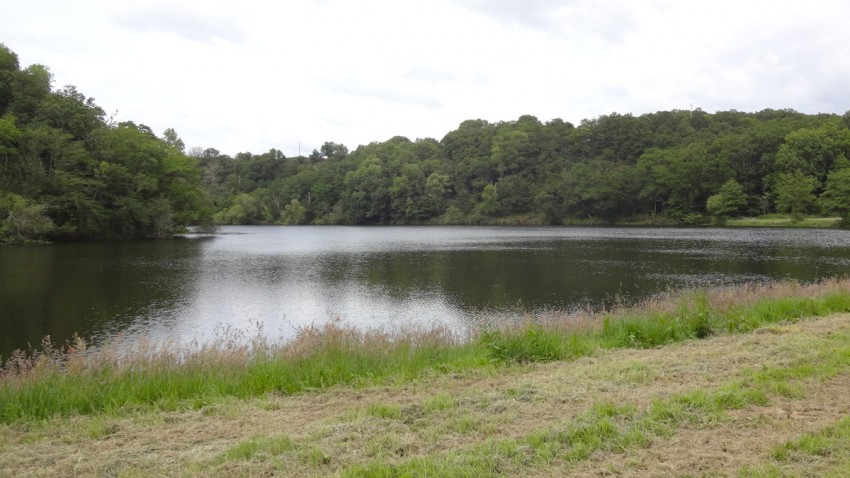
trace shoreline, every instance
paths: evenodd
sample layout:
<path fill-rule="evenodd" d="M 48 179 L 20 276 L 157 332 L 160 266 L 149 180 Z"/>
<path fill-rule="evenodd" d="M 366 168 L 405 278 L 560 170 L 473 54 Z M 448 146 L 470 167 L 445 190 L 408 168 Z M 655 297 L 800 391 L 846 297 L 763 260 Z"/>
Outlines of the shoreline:
<path fill-rule="evenodd" d="M 272 356 L 221 347 L 177 362 L 168 352 L 139 361 L 109 362 L 109 356 L 87 357 L 79 350 L 47 353 L 15 377 L 7 366 L 0 381 L 0 460 L 14 476 L 100 475 L 137 476 L 253 476 L 271 474 L 290 476 L 510 476 L 593 474 L 606 470 L 638 476 L 715 472 L 722 475 L 763 476 L 768 471 L 816 470 L 825 474 L 847 468 L 850 422 L 842 419 L 850 409 L 850 304 L 850 279 L 837 279 L 806 286 L 787 283 L 719 290 L 690 291 L 576 321 L 523 324 L 520 328 L 484 331 L 463 344 L 442 333 L 392 338 L 331 328 L 307 330 L 296 347 Z M 288 371 L 271 365 L 281 361 L 301 364 L 303 380 L 316 379 L 302 390 L 262 389 L 258 378 L 244 391 L 224 388 L 249 376 L 282 378 Z M 61 407 L 74 400 L 89 407 L 44 409 L 45 414 L 29 415 L 52 393 Z M 181 398 L 163 392 L 189 386 L 190 381 L 202 387 Z M 344 369 L 371 354 L 378 358 L 367 367 Z M 142 382 L 140 400 L 118 403 Z M 807 452 L 811 439 L 836 452 Z M 92 399 L 111 388 L 111 399 L 99 407 Z M 9 412 L 16 409 L 25 415 L 10 420 Z"/>
<path fill-rule="evenodd" d="M 841 225 L 841 217 L 807 217 L 797 220 L 787 217 L 774 217 L 777 215 L 768 215 L 771 217 L 752 217 L 730 218 L 719 224 L 704 222 L 693 224 L 683 224 L 667 218 L 626 219 L 610 221 L 594 220 L 573 220 L 558 224 L 550 224 L 537 218 L 522 217 L 518 218 L 495 218 L 491 220 L 466 223 L 437 223 L 433 222 L 417 223 L 355 224 L 304 224 L 300 225 L 284 224 L 218 224 L 216 228 L 225 227 L 254 226 L 299 227 L 303 226 L 316 227 L 338 227 L 342 226 L 355 227 L 518 227 L 540 227 L 563 228 L 577 227 L 604 228 L 617 227 L 664 228 L 737 228 L 790 229 L 848 229 Z M 29 240 L 20 242 L 0 242 L 0 246 L 40 246 L 79 242 L 115 242 L 163 240 L 165 238 L 127 238 L 123 239 L 87 239 L 76 241 Z M 231 233 L 223 233 L 218 230 L 214 232 L 178 232 L 166 239 L 202 239 Z"/>

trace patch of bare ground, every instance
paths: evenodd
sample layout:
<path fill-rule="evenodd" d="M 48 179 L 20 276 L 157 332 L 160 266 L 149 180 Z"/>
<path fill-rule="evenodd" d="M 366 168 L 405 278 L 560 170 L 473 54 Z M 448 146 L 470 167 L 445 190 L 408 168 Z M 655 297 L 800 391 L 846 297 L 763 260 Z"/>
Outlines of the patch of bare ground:
<path fill-rule="evenodd" d="M 844 314 L 767 327 L 750 334 L 696 340 L 648 350 L 605 351 L 576 361 L 522 366 L 486 368 L 461 374 L 428 376 L 412 383 L 364 388 L 340 387 L 292 396 L 272 396 L 249 400 L 218 400 L 193 411 L 161 412 L 56 419 L 37 424 L 0 426 L 0 476 L 331 476 L 354 464 L 377 461 L 392 463 L 471 447 L 486 440 L 517 438 L 569 422 L 597 402 L 634 405 L 639 411 L 658 399 L 698 389 L 711 391 L 743 377 L 747 370 L 786 366 L 808 358 L 836 332 L 850 332 L 850 315 Z M 726 475 L 746 464 L 762 460 L 770 448 L 798 435 L 827 425 L 848 413 L 850 378 L 845 374 L 825 382 L 808 381 L 806 397 L 798 400 L 775 398 L 767 408 L 752 407 L 730 413 L 730 419 L 706 428 L 681 428 L 668 438 L 655 438 L 650 446 L 617 453 L 597 453 L 585 462 L 527 469 L 529 475 L 635 476 Z M 292 445 L 272 447 L 268 441 L 283 438 Z"/>

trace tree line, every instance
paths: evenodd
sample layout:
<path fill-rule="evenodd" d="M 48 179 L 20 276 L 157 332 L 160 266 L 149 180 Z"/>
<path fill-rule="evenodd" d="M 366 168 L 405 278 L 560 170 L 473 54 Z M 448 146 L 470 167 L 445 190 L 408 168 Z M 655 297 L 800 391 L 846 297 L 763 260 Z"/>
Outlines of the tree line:
<path fill-rule="evenodd" d="M 615 113 L 573 124 L 557 119 L 545 123 L 532 116 L 494 123 L 481 120 L 467 120 L 440 140 L 396 138 L 361 146 L 351 153 L 344 145 L 328 142 L 308 156 L 287 158 L 276 149 L 262 154 L 239 153 L 234 159 L 213 149 L 194 148 L 190 153 L 202 164 L 203 179 L 214 201 L 216 223 L 227 224 L 582 224 L 625 223 L 693 225 L 722 222 L 732 216 L 787 213 L 797 217 L 807 214 L 839 214 L 846 222 L 850 211 L 850 114 L 804 114 L 788 109 L 755 112 L 724 111 L 711 114 L 698 109 L 665 111 L 637 116 Z"/>
<path fill-rule="evenodd" d="M 159 138 L 148 127 L 130 122 L 117 123 L 106 117 L 105 111 L 71 85 L 53 91 L 51 73 L 42 64 L 21 68 L 16 54 L 0 43 L 0 242 L 21 242 L 46 239 L 63 240 L 166 237 L 188 226 L 211 227 L 214 212 L 212 202 L 201 180 L 201 170 L 197 160 L 184 154 L 182 142 L 170 128 Z"/>
<path fill-rule="evenodd" d="M 164 237 L 189 226 L 208 228 L 218 224 L 587 224 L 623 223 L 696 225 L 721 222 L 728 217 L 781 212 L 798 217 L 807 214 L 837 214 L 850 224 L 850 113 L 809 115 L 786 109 L 753 112 L 685 110 L 662 111 L 638 116 L 614 113 L 572 124 L 558 118 L 544 123 L 532 115 L 494 123 L 478 119 L 465 121 L 439 140 L 398 137 L 357 147 L 353 152 L 342 144 L 327 142 L 307 156 L 287 157 L 276 148 L 262 154 L 240 153 L 233 158 L 209 147 L 188 150 L 172 128 L 159 137 L 145 125 L 112 121 L 96 103 L 70 86 L 53 91 L 50 70 L 38 64 L 21 69 L 16 55 L 0 43 L 0 241 Z"/>

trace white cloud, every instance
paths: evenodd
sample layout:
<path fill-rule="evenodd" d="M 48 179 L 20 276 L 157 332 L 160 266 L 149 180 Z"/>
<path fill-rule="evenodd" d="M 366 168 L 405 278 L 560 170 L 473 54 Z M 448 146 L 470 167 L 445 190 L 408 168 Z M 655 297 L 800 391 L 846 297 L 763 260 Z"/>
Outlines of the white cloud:
<path fill-rule="evenodd" d="M 292 155 L 319 147 L 323 141 L 341 142 L 351 147 L 396 136 L 440 138 L 465 119 L 512 120 L 523 114 L 574 121 L 614 112 L 639 114 L 660 110 L 690 108 L 752 110 L 789 107 L 806 112 L 845 112 L 850 106 L 846 83 L 850 69 L 850 33 L 842 24 L 850 12 L 850 6 L 838 1 L 783 2 L 718 0 L 714 1 L 537 0 L 524 2 L 476 0 L 416 2 L 410 0 L 243 2 L 203 1 L 64 2 L 47 0 L 27 2 L 0 0 L 2 40 L 20 56 L 22 65 L 41 63 L 52 67 L 57 87 L 72 83 L 110 112 L 118 109 L 118 119 L 148 124 L 158 133 L 173 126 L 189 146 L 214 147 L 230 155 L 240 151 L 262 152 L 274 147 Z"/>

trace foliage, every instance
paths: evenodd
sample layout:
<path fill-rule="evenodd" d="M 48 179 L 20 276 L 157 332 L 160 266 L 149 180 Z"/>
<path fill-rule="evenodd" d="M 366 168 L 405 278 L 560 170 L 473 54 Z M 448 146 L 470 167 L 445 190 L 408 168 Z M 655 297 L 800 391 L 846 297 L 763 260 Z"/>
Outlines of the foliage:
<path fill-rule="evenodd" d="M 846 115 L 806 115 L 788 109 L 747 112 L 662 111 L 638 116 L 614 113 L 580 121 L 578 126 L 557 118 L 545 123 L 531 115 L 493 123 L 479 119 L 465 121 L 441 139 L 396 137 L 350 149 L 340 143 L 326 142 L 308 156 L 288 157 L 275 148 L 260 154 L 241 152 L 232 157 L 212 148 L 187 148 L 171 127 L 158 137 L 145 125 L 107 121 L 103 110 L 70 85 L 51 92 L 51 71 L 40 64 L 21 69 L 16 55 L 3 45 L 0 58 L 0 191 L 20 196 L 56 226 L 31 232 L 41 239 L 163 237 L 186 225 L 233 224 L 414 224 L 511 223 L 558 224 L 630 222 L 700 225 L 710 216 L 719 223 L 735 216 L 788 212 L 796 217 L 821 210 L 840 213 L 849 222 L 843 169 L 850 154 L 850 131 Z M 4 240 L 22 240 L 13 227 L 4 225 Z"/>
<path fill-rule="evenodd" d="M 775 188 L 776 194 L 776 206 L 778 211 L 791 213 L 796 218 L 802 218 L 802 215 L 811 211 L 814 207 L 816 199 L 814 192 L 817 186 L 817 182 L 814 177 L 805 175 L 800 169 L 793 172 L 780 174 Z"/>
<path fill-rule="evenodd" d="M 839 213 L 842 218 L 842 225 L 845 227 L 850 226 L 850 167 L 844 167 L 832 172 L 828 175 L 825 189 L 818 201 L 821 207 L 825 210 Z"/>
<path fill-rule="evenodd" d="M 15 54 L 0 43 L 0 75 L 3 86 L 0 90 L 0 241 L 13 242 L 52 239 L 64 240 L 72 239 L 166 237 L 189 225 L 207 226 L 212 224 L 212 208 L 201 182 L 201 170 L 197 161 L 183 154 L 183 144 L 173 129 L 166 130 L 164 139 L 157 138 L 148 127 L 130 122 L 114 123 L 106 119 L 103 109 L 70 85 L 55 91 L 51 90 L 52 78 L 48 69 L 38 64 L 20 70 Z"/>
<path fill-rule="evenodd" d="M 709 214 L 721 220 L 736 215 L 741 212 L 747 203 L 747 198 L 741 185 L 733 179 L 728 179 L 723 185 L 718 193 L 709 197 L 706 204 L 706 209 Z"/>
<path fill-rule="evenodd" d="M 613 114 L 582 121 L 578 127 L 559 119 L 545 123 L 532 116 L 494 123 L 481 120 L 466 120 L 440 140 L 396 138 L 361 146 L 353 151 L 329 141 L 308 157 L 286 158 L 276 149 L 258 156 L 241 152 L 234 159 L 213 149 L 195 151 L 204 170 L 203 177 L 216 203 L 218 222 L 237 224 L 452 224 L 503 223 L 572 224 L 584 221 L 599 224 L 646 218 L 646 222 L 704 225 L 710 215 L 717 223 L 738 215 L 794 210 L 795 215 L 813 212 L 816 204 L 840 213 L 827 198 L 819 204 L 814 199 L 826 189 L 828 175 L 838 170 L 850 151 L 850 130 L 836 115 L 806 115 L 790 110 L 764 110 L 753 114 L 729 111 L 710 114 L 698 110 L 660 112 L 638 116 Z M 814 185 L 809 195 L 793 190 L 790 186 Z M 809 178 L 801 182 L 788 180 L 799 171 Z M 293 199 L 305 209 L 302 217 Z"/>
<path fill-rule="evenodd" d="M 11 242 L 24 242 L 42 239 L 55 230 L 55 225 L 45 212 L 45 206 L 33 202 L 15 194 L 9 194 L 4 198 L 0 198 L 0 233 L 0 237 Z"/>

